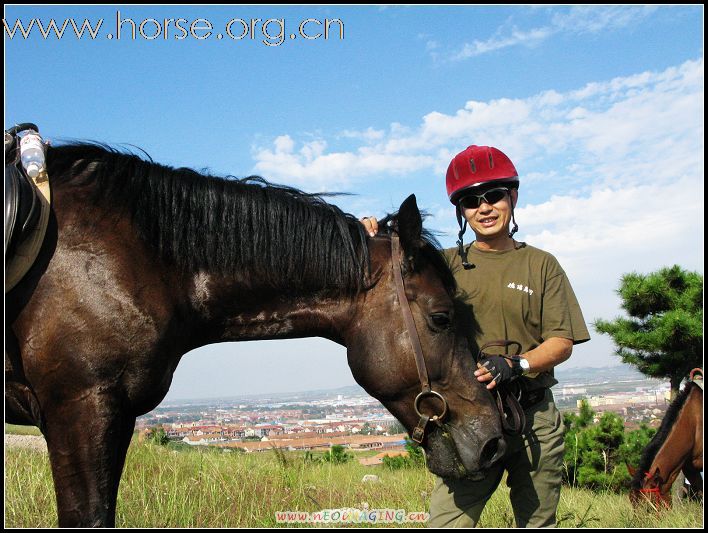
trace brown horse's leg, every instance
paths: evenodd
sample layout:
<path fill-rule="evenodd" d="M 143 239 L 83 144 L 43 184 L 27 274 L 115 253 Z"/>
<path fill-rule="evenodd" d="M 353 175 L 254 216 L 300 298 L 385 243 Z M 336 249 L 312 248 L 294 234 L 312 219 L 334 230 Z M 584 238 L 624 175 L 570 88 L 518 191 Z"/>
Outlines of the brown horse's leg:
<path fill-rule="evenodd" d="M 120 397 L 103 388 L 94 388 L 72 401 L 67 401 L 45 410 L 45 436 L 47 441 L 55 487 L 60 527 L 113 527 L 115 523 L 115 512 L 118 487 L 127 451 L 135 424 L 135 417 L 127 415 L 121 407 Z"/>

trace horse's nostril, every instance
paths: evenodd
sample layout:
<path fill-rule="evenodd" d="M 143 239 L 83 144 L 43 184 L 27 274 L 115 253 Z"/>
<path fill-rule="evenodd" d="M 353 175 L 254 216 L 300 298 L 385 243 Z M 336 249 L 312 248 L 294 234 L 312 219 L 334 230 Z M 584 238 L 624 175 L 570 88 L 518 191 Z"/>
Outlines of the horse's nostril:
<path fill-rule="evenodd" d="M 489 463 L 497 453 L 497 448 L 498 448 L 496 439 L 492 439 L 485 444 L 482 451 L 480 459 L 481 464 L 485 465 Z"/>
<path fill-rule="evenodd" d="M 506 444 L 502 438 L 491 438 L 484 446 L 480 458 L 480 464 L 482 468 L 489 467 L 502 457 L 506 449 Z"/>

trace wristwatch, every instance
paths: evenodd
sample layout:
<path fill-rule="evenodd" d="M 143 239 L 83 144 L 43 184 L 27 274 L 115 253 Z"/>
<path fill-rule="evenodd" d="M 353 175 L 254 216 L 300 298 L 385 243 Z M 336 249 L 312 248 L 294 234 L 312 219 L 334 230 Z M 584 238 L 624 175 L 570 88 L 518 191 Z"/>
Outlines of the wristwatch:
<path fill-rule="evenodd" d="M 527 359 L 519 356 L 514 356 L 512 359 L 513 362 L 512 365 L 515 375 L 520 376 L 527 375 L 530 371 L 530 365 Z"/>
<path fill-rule="evenodd" d="M 529 361 L 525 358 L 520 358 L 519 361 L 520 366 L 522 370 L 522 375 L 527 375 L 530 371 L 530 365 Z"/>

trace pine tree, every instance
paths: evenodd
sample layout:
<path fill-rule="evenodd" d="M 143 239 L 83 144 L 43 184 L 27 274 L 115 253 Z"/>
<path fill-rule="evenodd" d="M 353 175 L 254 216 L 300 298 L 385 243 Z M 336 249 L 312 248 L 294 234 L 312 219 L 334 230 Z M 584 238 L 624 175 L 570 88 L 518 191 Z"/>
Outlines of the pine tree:
<path fill-rule="evenodd" d="M 149 430 L 147 438 L 152 442 L 159 445 L 166 445 L 169 443 L 169 439 L 163 427 L 161 426 L 155 426 Z"/>
<path fill-rule="evenodd" d="M 593 325 L 598 332 L 610 335 L 617 346 L 616 355 L 620 356 L 623 362 L 633 365 L 649 377 L 670 379 L 673 398 L 678 393 L 681 381 L 687 376 L 691 369 L 702 366 L 703 276 L 695 272 L 684 271 L 678 265 L 645 275 L 633 273 L 623 275 L 618 293 L 622 300 L 622 307 L 628 314 L 630 318 L 619 317 L 612 321 L 597 319 Z"/>

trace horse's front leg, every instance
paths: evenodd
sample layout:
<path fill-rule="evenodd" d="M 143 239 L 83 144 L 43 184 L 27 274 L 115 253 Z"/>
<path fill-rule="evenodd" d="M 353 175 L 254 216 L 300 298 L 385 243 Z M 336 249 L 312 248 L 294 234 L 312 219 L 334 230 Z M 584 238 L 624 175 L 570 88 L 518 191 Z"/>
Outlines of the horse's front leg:
<path fill-rule="evenodd" d="M 45 431 L 54 481 L 60 527 L 113 527 L 115 523 L 115 512 L 118 487 L 127 451 L 135 424 L 135 417 L 128 415 L 123 406 L 122 395 L 110 388 L 92 387 L 73 399 L 59 402 L 44 409 L 45 421 Z"/>

